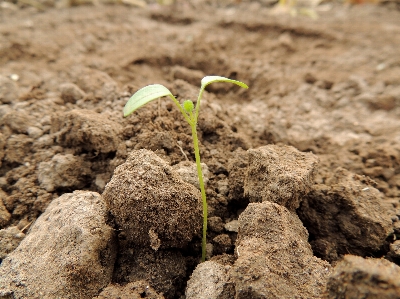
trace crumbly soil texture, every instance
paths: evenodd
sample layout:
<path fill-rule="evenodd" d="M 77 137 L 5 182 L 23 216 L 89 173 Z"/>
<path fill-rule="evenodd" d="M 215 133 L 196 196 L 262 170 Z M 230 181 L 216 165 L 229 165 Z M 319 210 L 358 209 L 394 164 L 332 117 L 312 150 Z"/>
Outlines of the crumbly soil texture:
<path fill-rule="evenodd" d="M 294 298 L 280 287 L 297 268 L 317 267 L 308 273 L 319 273 L 312 284 L 305 278 L 303 294 L 298 286 L 289 292 L 300 292 L 297 298 L 323 298 L 331 269 L 347 254 L 368 258 L 384 258 L 396 267 L 400 260 L 400 169 L 400 9 L 397 1 L 355 5 L 324 1 L 311 8 L 313 13 L 302 14 L 302 8 L 276 9 L 275 1 L 177 1 L 170 5 L 131 2 L 140 5 L 92 3 L 60 8 L 44 8 L 47 2 L 25 6 L 3 1 L 0 11 L 0 242 L 0 269 L 17 260 L 16 252 L 30 246 L 16 247 L 27 237 L 41 214 L 56 215 L 58 210 L 47 211 L 79 190 L 94 192 L 80 197 L 97 203 L 103 210 L 97 228 L 103 232 L 101 238 L 88 242 L 82 250 L 90 251 L 90 245 L 101 247 L 99 273 L 109 273 L 82 298 L 205 298 L 194 290 L 186 291 L 188 282 L 201 257 L 201 207 L 195 178 L 180 181 L 179 174 L 193 166 L 194 153 L 190 128 L 172 101 L 166 98 L 153 101 L 124 119 L 122 109 L 132 94 L 142 87 L 157 83 L 165 85 L 181 101 L 188 99 L 196 101 L 201 79 L 208 75 L 218 75 L 245 82 L 249 89 L 226 83 L 216 83 L 208 86 L 202 100 L 198 125 L 201 158 L 204 164 L 209 221 L 207 255 L 222 267 L 211 265 L 205 271 L 228 273 L 222 293 L 211 292 L 208 298 Z M 130 199 L 128 181 L 146 191 L 137 206 L 117 201 L 110 194 L 118 195 L 122 183 Z M 262 229 L 260 235 L 250 226 L 281 218 L 289 224 L 278 237 Z M 298 252 L 308 252 L 296 266 L 278 269 L 272 257 L 280 249 L 269 242 L 288 244 L 277 256 L 292 263 Z M 165 208 L 174 217 L 183 197 L 186 211 L 174 221 L 161 217 L 165 205 L 156 203 L 171 194 L 175 206 Z M 69 283 L 80 285 L 90 270 L 66 265 L 72 278 L 62 276 Z M 35 290 L 19 295 L 11 286 L 1 291 L 4 298 L 39 298 Z M 264 283 L 277 293 L 267 293 L 263 288 L 267 267 L 277 280 Z M 155 161 L 152 166 L 134 164 L 116 168 L 133 159 Z M 152 216 L 147 216 L 147 196 L 152 196 Z M 167 233 L 157 227 L 158 219 L 168 224 Z M 137 222 L 128 225 L 130 208 Z M 150 182 L 142 179 L 152 172 L 157 176 Z M 121 184 L 113 178 L 114 171 L 124 178 Z M 140 230 L 131 236 L 123 227 Z M 109 208 L 114 205 L 114 210 L 124 210 L 119 217 Z M 183 225 L 190 233 L 178 233 Z M 297 242 L 302 249 L 292 254 Z M 264 219 L 262 210 L 273 218 Z M 90 213 L 98 209 L 90 204 Z M 277 228 L 286 226 L 277 220 Z M 12 275 L 4 269 L 2 275 Z M 50 229 L 52 236 L 59 233 Z M 30 264 L 29 271 L 37 269 Z"/>

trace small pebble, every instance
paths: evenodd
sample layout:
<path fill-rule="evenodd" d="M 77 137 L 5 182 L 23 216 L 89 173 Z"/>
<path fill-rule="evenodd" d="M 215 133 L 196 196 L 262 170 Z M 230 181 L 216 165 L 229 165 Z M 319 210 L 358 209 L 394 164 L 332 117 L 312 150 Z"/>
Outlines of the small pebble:
<path fill-rule="evenodd" d="M 224 227 L 226 231 L 231 232 L 235 232 L 237 233 L 239 229 L 239 224 L 238 220 L 235 220 L 231 221 L 227 223 L 226 223 Z"/>
<path fill-rule="evenodd" d="M 18 74 L 11 74 L 10 77 L 10 79 L 14 81 L 18 81 L 20 77 L 19 76 Z"/>
<path fill-rule="evenodd" d="M 34 139 L 36 139 L 42 136 L 43 135 L 43 131 L 39 128 L 32 126 L 27 128 L 27 132 L 29 136 L 30 137 Z"/>

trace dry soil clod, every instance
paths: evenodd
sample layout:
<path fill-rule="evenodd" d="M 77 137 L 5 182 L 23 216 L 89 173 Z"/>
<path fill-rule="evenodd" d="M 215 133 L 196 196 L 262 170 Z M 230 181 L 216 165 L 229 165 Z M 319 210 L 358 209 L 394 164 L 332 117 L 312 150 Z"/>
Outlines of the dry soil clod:
<path fill-rule="evenodd" d="M 251 203 L 239 217 L 239 232 L 235 252 L 238 258 L 230 271 L 230 279 L 234 282 L 236 292 L 235 299 L 266 298 L 321 298 L 328 277 L 330 273 L 330 264 L 315 257 L 308 242 L 308 234 L 297 215 L 284 207 L 277 204 L 266 201 L 261 203 Z"/>
<path fill-rule="evenodd" d="M 5 111 L 6 113 L 1 117 L 0 122 L 1 125 L 5 125 L 9 127 L 13 133 L 23 134 L 27 133 L 29 128 L 32 127 L 40 127 L 40 125 L 35 118 L 28 113 L 22 110 L 15 110 L 11 108 Z"/>
<path fill-rule="evenodd" d="M 60 85 L 61 98 L 64 102 L 65 103 L 70 103 L 74 104 L 78 101 L 83 99 L 87 96 L 83 90 L 82 90 L 76 85 L 72 83 L 65 83 Z"/>
<path fill-rule="evenodd" d="M 187 267 L 185 258 L 180 251 L 175 249 L 167 250 L 160 249 L 156 251 L 150 248 L 126 247 L 120 247 L 120 254 L 116 263 L 116 268 L 113 276 L 115 281 L 122 284 L 138 281 L 145 281 L 148 285 L 156 290 L 159 294 L 163 294 L 167 298 L 176 298 L 182 286 L 186 284 Z"/>
<path fill-rule="evenodd" d="M 58 143 L 65 147 L 77 147 L 87 151 L 103 153 L 115 152 L 121 143 L 120 137 L 122 130 L 122 126 L 119 124 L 110 120 L 104 115 L 89 110 L 81 109 L 75 109 L 70 111 L 53 115 L 51 123 L 52 133 L 56 133 Z"/>
<path fill-rule="evenodd" d="M 216 299 L 227 299 L 234 298 L 235 291 L 233 283 L 229 281 L 228 271 L 230 268 L 230 266 L 225 266 L 213 261 L 206 261 L 206 262 L 199 264 L 192 274 L 190 279 L 188 282 L 185 295 L 187 299 L 207 299 L 211 298 Z"/>
<path fill-rule="evenodd" d="M 4 76 L 0 76 L 0 104 L 9 104 L 17 100 L 18 98 L 18 87 L 16 83 L 12 80 Z"/>
<path fill-rule="evenodd" d="M 91 175 L 90 163 L 81 157 L 70 154 L 63 155 L 61 154 L 56 154 L 49 162 L 41 162 L 38 167 L 38 179 L 41 187 L 50 192 L 60 188 L 70 188 L 79 189 L 84 187 Z"/>
<path fill-rule="evenodd" d="M 173 166 L 173 169 L 179 174 L 183 181 L 184 181 L 191 184 L 200 190 L 200 188 L 197 171 L 196 166 L 196 164 L 188 161 L 183 161 Z M 209 179 L 209 171 L 207 166 L 205 163 L 201 163 L 202 168 L 203 172 L 203 181 L 206 186 Z"/>
<path fill-rule="evenodd" d="M 254 149 L 248 150 L 249 156 L 249 163 L 246 174 L 244 186 L 244 194 L 249 197 L 250 202 L 257 202 L 268 201 L 277 203 L 293 211 L 299 207 L 302 197 L 310 191 L 312 186 L 319 158 L 311 153 L 304 153 L 291 146 L 268 145 Z"/>
<path fill-rule="evenodd" d="M 323 183 L 315 185 L 312 190 L 305 198 L 298 212 L 300 218 L 313 236 L 311 243 L 316 254 L 325 260 L 334 261 L 341 255 L 349 253 L 363 256 L 367 256 L 380 250 L 385 243 L 388 236 L 392 231 L 392 225 L 391 216 L 387 207 L 383 205 L 384 196 L 373 185 L 373 181 L 367 177 L 358 175 L 342 168 L 337 168 Z"/>
<path fill-rule="evenodd" d="M 45 211 L 32 226 L 29 232 L 17 248 L 4 259 L 0 267 L 0 299 L 12 295 L 14 299 L 33 298 L 49 299 L 54 298 L 74 298 L 89 299 L 98 294 L 99 290 L 107 286 L 111 281 L 116 253 L 113 229 L 106 224 L 107 213 L 105 204 L 101 196 L 96 192 L 76 191 L 72 193 L 67 193 L 52 201 Z"/>
<path fill-rule="evenodd" d="M 182 248 L 201 230 L 202 220 L 202 213 L 200 192 L 192 185 L 184 182 L 176 172 L 163 160 L 151 151 L 145 150 L 132 151 L 125 163 L 117 167 L 111 180 L 106 186 L 103 195 L 114 218 L 117 226 L 125 232 L 128 241 L 139 246 L 148 246 L 156 250 L 160 248 Z"/>
<path fill-rule="evenodd" d="M 365 259 L 359 256 L 347 255 L 335 267 L 332 274 L 328 280 L 327 289 L 327 299 L 344 298 L 356 298 L 383 299 L 400 298 L 400 267 L 395 264 L 383 259 Z"/>

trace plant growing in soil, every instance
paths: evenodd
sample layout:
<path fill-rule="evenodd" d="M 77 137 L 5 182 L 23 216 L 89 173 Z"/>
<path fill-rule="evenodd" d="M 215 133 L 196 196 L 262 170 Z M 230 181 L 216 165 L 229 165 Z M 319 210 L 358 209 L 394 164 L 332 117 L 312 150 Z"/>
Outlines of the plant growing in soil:
<path fill-rule="evenodd" d="M 218 76 L 206 76 L 201 81 L 201 86 L 196 105 L 190 100 L 185 100 L 182 105 L 178 101 L 166 87 L 159 84 L 149 85 L 140 89 L 130 98 L 123 109 L 124 117 L 128 116 L 142 106 L 153 100 L 166 96 L 170 97 L 176 105 L 191 128 L 198 176 L 202 199 L 203 209 L 203 225 L 202 248 L 202 262 L 205 261 L 206 253 L 207 214 L 207 203 L 201 165 L 197 132 L 196 128 L 200 107 L 200 101 L 207 85 L 216 82 L 226 82 L 235 84 L 247 89 L 249 87 L 242 82 Z"/>

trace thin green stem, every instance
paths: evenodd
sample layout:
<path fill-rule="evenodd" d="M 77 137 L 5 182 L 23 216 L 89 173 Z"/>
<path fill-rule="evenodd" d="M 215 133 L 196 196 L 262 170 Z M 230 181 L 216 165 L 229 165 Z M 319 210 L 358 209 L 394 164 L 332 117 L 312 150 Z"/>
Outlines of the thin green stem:
<path fill-rule="evenodd" d="M 195 121 L 191 125 L 193 141 L 194 146 L 196 163 L 199 181 L 200 188 L 201 192 L 203 208 L 203 225 L 202 248 L 202 262 L 204 262 L 206 257 L 206 244 L 207 222 L 207 215 L 208 217 L 207 206 L 206 195 L 202 171 L 201 164 L 198 139 L 196 125 L 197 124 L 196 119 L 191 119 Z"/>
<path fill-rule="evenodd" d="M 197 127 L 198 109 L 200 102 L 200 97 L 201 99 L 203 88 L 200 92 L 197 104 L 196 105 L 195 112 L 193 115 L 193 110 L 187 113 L 182 107 L 179 103 L 176 98 L 171 95 L 171 99 L 173 100 L 180 110 L 189 124 L 191 128 L 192 132 L 193 143 L 194 147 L 196 164 L 202 200 L 203 210 L 203 222 L 202 245 L 202 262 L 204 262 L 206 257 L 206 242 L 207 226 L 208 210 L 204 183 L 201 165 L 201 161 L 200 157 L 199 146 L 197 131 Z"/>

